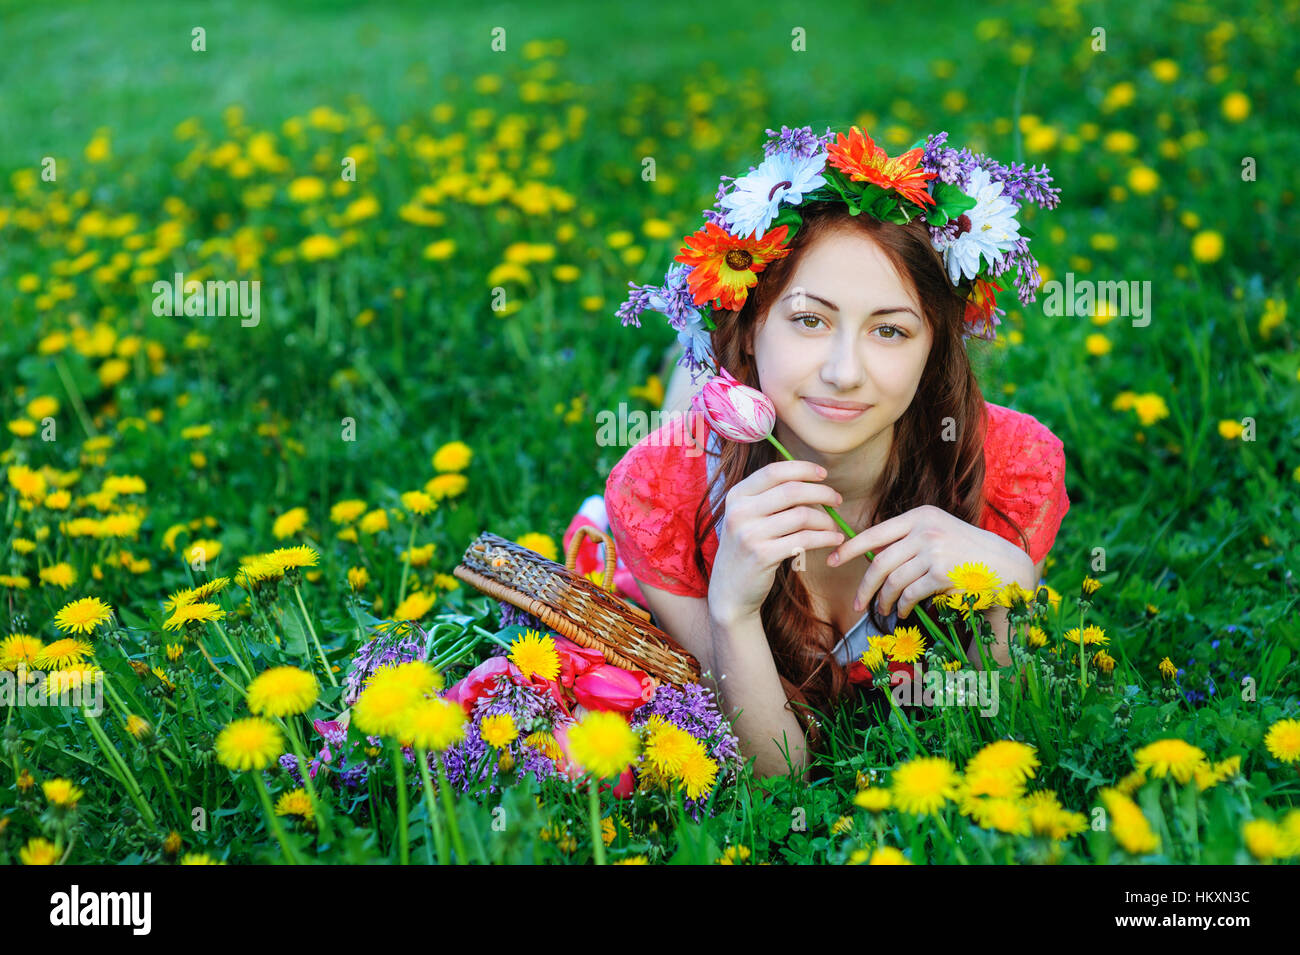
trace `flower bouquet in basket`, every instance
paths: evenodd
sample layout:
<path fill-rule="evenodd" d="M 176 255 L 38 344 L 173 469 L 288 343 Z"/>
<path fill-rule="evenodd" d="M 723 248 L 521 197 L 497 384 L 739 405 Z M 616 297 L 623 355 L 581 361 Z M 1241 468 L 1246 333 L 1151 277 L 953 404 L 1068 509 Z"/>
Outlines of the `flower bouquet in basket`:
<path fill-rule="evenodd" d="M 742 764 L 738 741 L 707 688 L 693 682 L 679 687 L 652 679 L 648 673 L 608 664 L 601 653 L 549 632 L 536 619 L 503 602 L 505 628 L 493 634 L 477 627 L 447 640 L 436 634 L 442 623 L 428 634 L 413 624 L 387 626 L 356 653 L 344 682 L 342 702 L 348 708 L 335 719 L 314 724 L 324 743 L 308 769 L 313 781 L 322 773 L 339 788 L 363 798 L 372 772 L 393 773 L 419 782 L 418 749 L 427 749 L 428 768 L 453 791 L 481 799 L 532 774 L 536 781 L 597 779 L 592 795 L 611 789 L 614 798 L 629 799 L 637 792 L 660 791 L 675 799 L 680 792 L 683 809 L 697 819 L 707 811 L 711 795 L 721 786 L 734 780 Z M 401 669 L 418 662 L 430 663 L 437 681 L 418 695 L 455 705 L 443 746 L 411 746 L 418 729 L 394 714 L 391 733 L 373 733 L 359 725 L 348 731 L 356 713 Z M 441 673 L 485 645 L 491 652 L 453 685 L 445 686 Z M 289 754 L 281 762 L 295 779 L 302 780 L 298 760 Z M 387 766 L 400 750 L 404 766 Z"/>

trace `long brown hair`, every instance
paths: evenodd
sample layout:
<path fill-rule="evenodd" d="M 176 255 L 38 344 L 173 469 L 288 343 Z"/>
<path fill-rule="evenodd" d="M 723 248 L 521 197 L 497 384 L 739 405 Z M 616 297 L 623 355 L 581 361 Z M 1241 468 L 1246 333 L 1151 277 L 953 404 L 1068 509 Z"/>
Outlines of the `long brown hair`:
<path fill-rule="evenodd" d="M 759 388 L 755 359 L 749 354 L 759 319 L 784 291 L 805 251 L 821 236 L 837 228 L 853 228 L 875 241 L 916 293 L 932 335 L 932 346 L 913 401 L 897 422 L 875 507 L 866 526 L 871 526 L 920 506 L 932 504 L 968 523 L 978 523 L 983 505 L 985 404 L 961 336 L 968 292 L 952 285 L 922 219 L 903 225 L 882 222 L 865 214 L 854 216 L 839 202 L 812 202 L 799 209 L 803 219 L 786 256 L 767 265 L 739 311 L 713 310 L 712 349 L 718 363 L 744 384 Z M 821 730 L 809 707 L 825 713 L 851 690 L 846 668 L 831 652 L 844 635 L 832 621 L 818 617 L 800 575 L 787 560 L 777 568 L 773 586 L 761 608 L 761 619 L 785 693 L 807 735 L 810 752 L 821 744 Z M 707 579 L 703 545 L 725 511 L 725 493 L 750 474 L 781 458 L 770 442 L 741 443 L 723 440 L 718 468 L 696 515 L 696 566 Z M 724 481 L 719 513 L 713 513 L 710 504 L 717 481 Z M 1019 534 L 1028 550 L 1026 533 L 1010 516 L 989 504 Z M 873 603 L 868 612 L 877 631 L 888 632 Z M 944 440 L 944 432 L 955 432 L 956 440 Z M 931 603 L 920 605 L 935 619 Z M 958 631 L 964 645 L 971 634 Z"/>

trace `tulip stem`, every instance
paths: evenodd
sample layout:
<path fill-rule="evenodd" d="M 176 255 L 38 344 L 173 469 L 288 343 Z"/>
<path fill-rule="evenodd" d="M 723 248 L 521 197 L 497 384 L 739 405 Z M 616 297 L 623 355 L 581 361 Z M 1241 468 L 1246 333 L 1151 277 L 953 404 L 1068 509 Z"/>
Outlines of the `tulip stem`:
<path fill-rule="evenodd" d="M 920 606 L 912 608 L 935 640 L 944 641 L 943 636 L 935 624 Z M 842 518 L 834 508 L 829 505 L 822 505 L 846 534 L 846 540 L 857 536 L 857 532 Z M 774 435 L 769 433 L 766 437 L 787 460 L 796 460 Z M 875 561 L 875 555 L 870 551 L 866 551 L 865 556 L 870 561 Z M 964 658 L 964 653 L 960 655 Z"/>

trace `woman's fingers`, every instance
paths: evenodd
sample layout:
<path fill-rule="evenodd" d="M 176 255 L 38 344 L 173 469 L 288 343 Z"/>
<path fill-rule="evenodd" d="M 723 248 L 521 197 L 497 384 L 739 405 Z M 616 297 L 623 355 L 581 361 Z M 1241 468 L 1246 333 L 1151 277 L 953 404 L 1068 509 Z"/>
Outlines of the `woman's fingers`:
<path fill-rule="evenodd" d="M 861 611 L 868 607 L 877 591 L 887 586 L 892 575 L 901 567 L 916 556 L 916 548 L 903 542 L 899 542 L 886 548 L 878 553 L 875 560 L 871 562 L 858 587 L 855 597 L 854 610 Z M 913 578 L 909 578 L 900 583 L 892 593 L 894 598 Z M 883 590 L 878 599 L 878 605 L 883 608 L 885 603 Z M 844 546 L 853 543 L 849 541 Z"/>

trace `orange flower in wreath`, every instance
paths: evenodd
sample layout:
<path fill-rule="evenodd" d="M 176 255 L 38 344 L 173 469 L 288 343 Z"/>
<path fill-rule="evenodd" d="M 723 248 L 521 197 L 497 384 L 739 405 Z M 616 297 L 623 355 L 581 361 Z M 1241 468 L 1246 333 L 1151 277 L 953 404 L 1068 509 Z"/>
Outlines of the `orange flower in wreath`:
<path fill-rule="evenodd" d="M 737 310 L 743 307 L 750 288 L 756 284 L 756 276 L 767 264 L 788 254 L 789 250 L 783 247 L 788 231 L 785 224 L 770 230 L 758 239 L 752 237 L 738 238 L 713 222 L 707 222 L 704 228 L 685 238 L 683 247 L 674 260 L 692 267 L 688 275 L 688 283 L 695 304 L 700 306 L 719 298 L 722 309 Z"/>
<path fill-rule="evenodd" d="M 967 301 L 964 317 L 965 322 L 976 329 L 978 333 L 981 329 L 985 332 L 992 331 L 991 318 L 997 304 L 995 294 L 1004 290 L 991 279 L 977 278 Z"/>
<path fill-rule="evenodd" d="M 895 191 L 918 205 L 934 204 L 934 199 L 927 193 L 927 182 L 938 174 L 926 172 L 918 167 L 924 150 L 919 147 L 892 158 L 855 124 L 849 135 L 837 134 L 836 143 L 827 146 L 829 163 L 856 181 L 865 181 Z"/>

